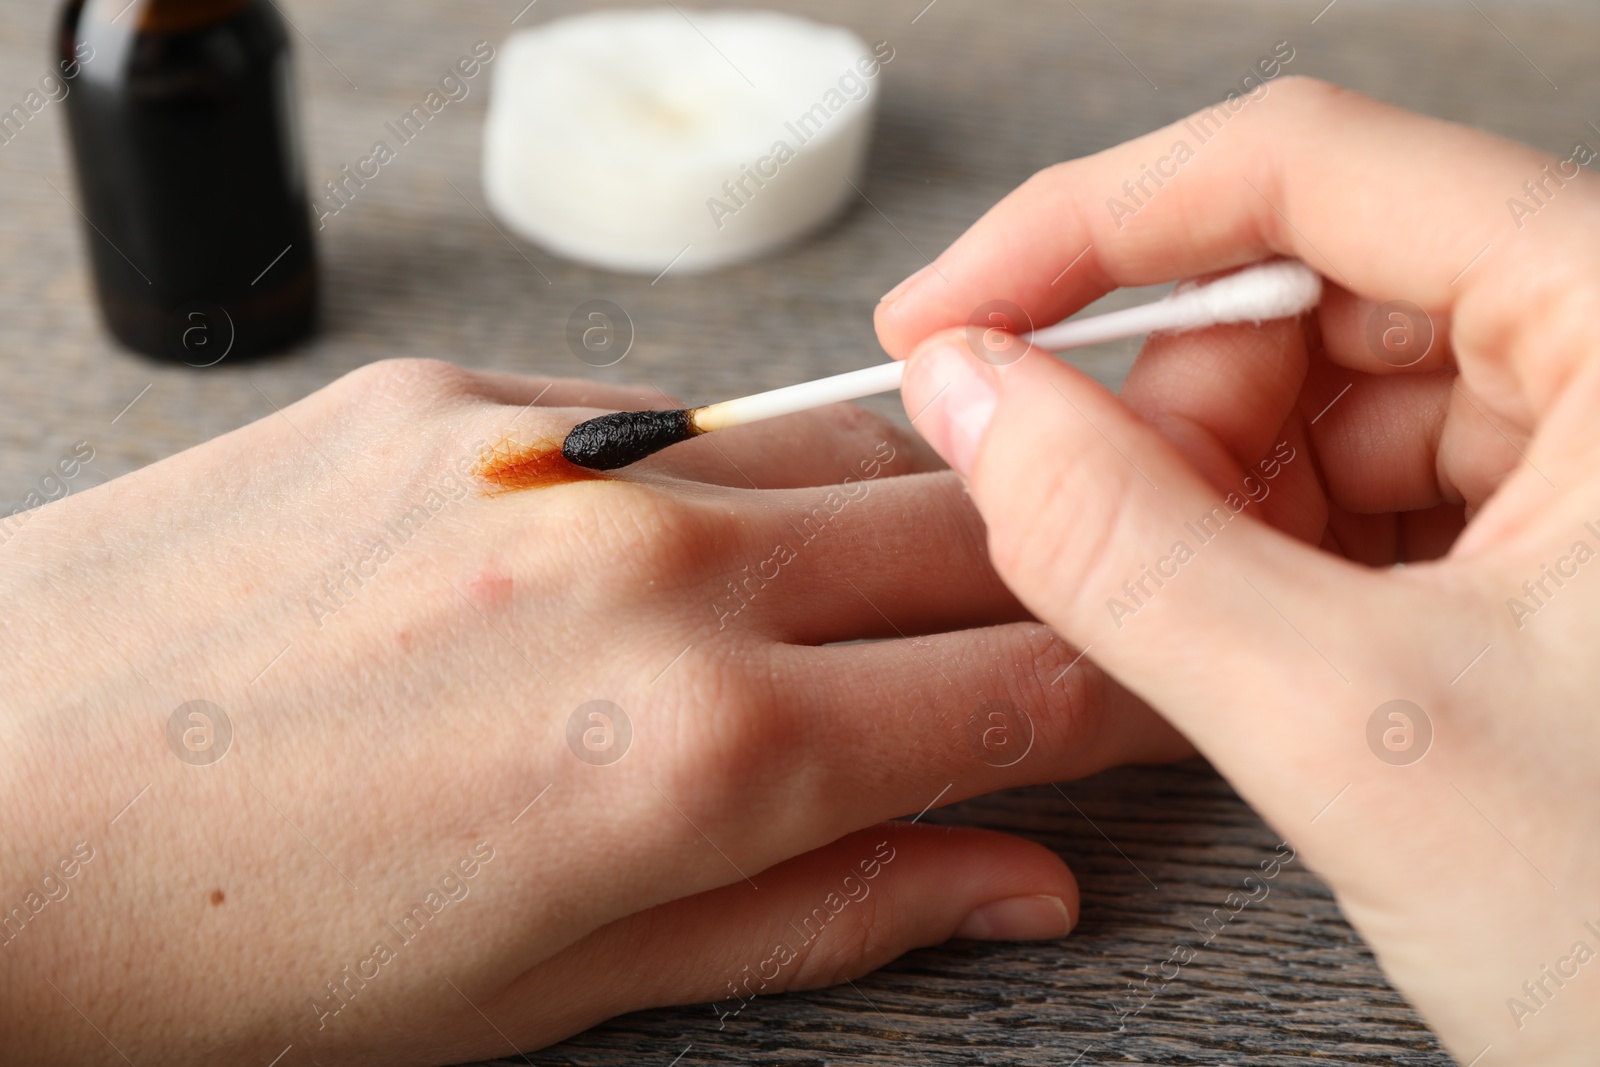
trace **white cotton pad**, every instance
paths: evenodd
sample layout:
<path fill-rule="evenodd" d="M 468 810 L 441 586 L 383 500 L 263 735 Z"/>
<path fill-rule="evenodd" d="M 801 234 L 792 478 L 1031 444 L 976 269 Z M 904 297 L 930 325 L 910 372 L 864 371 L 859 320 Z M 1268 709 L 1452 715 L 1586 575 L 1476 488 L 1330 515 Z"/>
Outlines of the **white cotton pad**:
<path fill-rule="evenodd" d="M 874 48 L 850 31 L 771 12 L 665 9 L 605 11 L 565 18 L 511 36 L 496 59 L 484 144 L 484 178 L 488 202 L 509 228 L 563 256 L 610 269 L 648 273 L 706 270 L 759 256 L 817 227 L 856 195 L 851 186 L 864 164 L 884 64 L 895 55 L 887 43 Z"/>

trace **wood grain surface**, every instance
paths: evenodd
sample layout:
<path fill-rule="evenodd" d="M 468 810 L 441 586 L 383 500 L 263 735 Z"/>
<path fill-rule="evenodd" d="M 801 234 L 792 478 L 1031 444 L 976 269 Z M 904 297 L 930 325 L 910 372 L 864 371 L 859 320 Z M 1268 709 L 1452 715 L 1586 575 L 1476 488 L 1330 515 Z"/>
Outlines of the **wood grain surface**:
<path fill-rule="evenodd" d="M 897 50 L 883 77 L 884 109 L 860 203 L 820 235 L 770 260 L 714 275 L 638 279 L 590 271 L 503 236 L 485 219 L 478 164 L 486 78 L 436 120 L 320 234 L 328 312 L 317 342 L 275 362 L 197 370 L 151 364 L 116 349 L 101 332 L 92 306 L 59 105 L 49 105 L 0 151 L 0 501 L 19 501 L 76 441 L 90 441 L 96 457 L 76 489 L 117 476 L 267 414 L 366 362 L 393 356 L 432 356 L 482 368 L 648 382 L 690 399 L 707 401 L 881 360 L 869 323 L 876 297 L 951 241 L 993 202 L 1041 166 L 1108 147 L 1220 98 L 1279 40 L 1296 48 L 1290 69 L 1565 154 L 1600 112 L 1600 9 L 1590 0 L 1563 2 L 1326 0 L 934 0 L 811 0 L 770 5 L 849 25 Z M 637 1013 L 508 1064 L 1205 1064 L 1451 1063 L 1383 975 L 1313 873 L 1292 864 L 1137 1013 L 1123 1017 L 1133 990 L 1272 853 L 1279 839 L 1204 765 L 1110 772 L 1088 781 L 984 797 L 927 817 L 1012 830 L 1059 850 L 1083 881 L 1083 926 L 1060 945 L 955 945 L 918 951 L 850 987 L 762 999 L 720 1029 L 709 1005 Z M 295 26 L 312 185 L 352 162 L 473 43 L 591 5 L 565 0 L 282 1 Z M 0 108 L 19 100 L 48 68 L 52 7 L 34 0 L 0 0 Z M 615 301 L 632 317 L 637 341 L 622 364 L 599 371 L 575 359 L 564 338 L 569 313 L 595 297 Z M 1119 383 L 1137 348 L 1131 342 L 1089 351 L 1080 360 L 1103 381 Z"/>

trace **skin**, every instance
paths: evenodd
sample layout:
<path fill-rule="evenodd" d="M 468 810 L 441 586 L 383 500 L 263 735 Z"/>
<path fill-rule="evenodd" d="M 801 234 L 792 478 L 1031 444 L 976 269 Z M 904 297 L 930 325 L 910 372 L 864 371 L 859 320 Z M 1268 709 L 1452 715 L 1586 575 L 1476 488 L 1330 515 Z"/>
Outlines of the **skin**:
<path fill-rule="evenodd" d="M 1037 616 L 1173 722 L 1325 879 L 1390 976 L 1463 1064 L 1590 1064 L 1600 1028 L 1600 966 L 1579 950 L 1600 951 L 1599 722 L 1593 712 L 1600 687 L 1600 564 L 1578 562 L 1577 542 L 1600 550 L 1600 245 L 1600 190 L 1587 172 L 1550 190 L 1519 223 L 1506 203 L 1557 160 L 1474 131 L 1413 115 L 1311 80 L 1281 80 L 1256 93 L 1176 176 L 1128 216 L 1107 203 L 1186 133 L 1181 125 L 1036 175 L 879 306 L 876 325 L 886 350 L 910 361 L 903 394 L 918 428 L 968 481 L 999 574 Z M 1038 350 L 1001 367 L 977 357 L 982 336 L 962 327 L 986 300 L 1012 300 L 1041 325 L 1070 314 L 1112 288 L 1206 275 L 1279 254 L 1304 258 L 1330 281 L 1320 309 L 1302 319 L 1150 339 L 1119 397 Z M 1424 309 L 1436 336 L 1428 355 L 1408 367 L 1366 338 L 1377 305 L 1402 298 Z M 1397 698 L 1416 704 L 1406 723 L 1382 718 L 1379 731 L 1431 724 L 1432 746 L 1386 762 L 1367 730 L 1379 706 Z M 1253 484 L 1271 489 L 1204 544 L 1184 525 Z M 1122 587 L 1187 539 L 1195 551 L 1164 584 L 1132 600 Z M 1266 480 L 1261 465 L 1282 444 L 1295 455 Z M 1560 586 L 1544 577 L 1546 565 L 1568 572 Z M 1523 583 L 1545 581 L 1535 601 Z"/>
<path fill-rule="evenodd" d="M 702 1003 L 707 1027 L 749 1025 L 736 1011 L 752 993 L 826 985 L 867 972 L 906 950 L 952 937 L 1053 938 L 1077 919 L 1077 886 L 1054 854 L 1012 836 L 882 821 L 992 789 L 1191 753 L 1187 742 L 1087 662 L 1031 617 L 986 563 L 981 525 L 957 478 L 920 442 L 859 409 L 840 408 L 693 440 L 612 477 L 494 496 L 452 474 L 506 437 L 556 443 L 570 426 L 604 410 L 662 406 L 658 393 L 474 373 L 437 362 L 376 363 L 267 418 L 133 474 L 34 511 L 0 549 L 0 596 L 8 615 L 0 678 L 0 908 L 29 913 L 0 937 L 0 1063 L 29 1065 L 150 1063 L 441 1064 L 501 1056 L 547 1044 L 616 1014 L 658 1004 Z M 625 756 L 605 766 L 584 762 L 567 740 L 574 710 L 597 698 L 620 704 L 633 730 Z M 1027 712 L 1038 732 L 1030 757 L 1006 769 L 968 737 L 982 704 L 1002 699 Z M 734 615 L 728 585 L 772 556 L 821 505 L 838 514 Z M 436 510 L 384 561 L 362 563 L 372 539 L 446 482 Z M 181 705 L 200 698 L 221 707 L 233 734 L 220 760 L 200 764 L 178 752 L 218 752 L 218 717 L 168 725 Z M 367 572 L 337 610 L 309 604 L 348 564 Z M 420 902 L 426 913 L 403 941 L 394 927 Z M 798 933 L 822 906 L 821 936 Z M 769 964 L 782 941 L 796 957 Z"/>

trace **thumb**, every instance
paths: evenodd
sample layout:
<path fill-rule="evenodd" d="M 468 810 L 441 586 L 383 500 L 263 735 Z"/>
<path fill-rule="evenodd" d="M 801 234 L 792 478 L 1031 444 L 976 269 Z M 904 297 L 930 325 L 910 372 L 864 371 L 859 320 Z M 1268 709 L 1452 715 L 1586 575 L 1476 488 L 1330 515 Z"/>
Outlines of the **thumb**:
<path fill-rule="evenodd" d="M 914 426 L 969 483 L 969 491 L 988 525 L 990 554 L 1001 577 L 1033 612 L 1162 712 L 1207 752 L 1223 730 L 1237 749 L 1241 678 L 1259 693 L 1304 694 L 1308 687 L 1346 691 L 1362 653 L 1353 636 L 1372 636 L 1372 627 L 1347 625 L 1378 593 L 1369 575 L 1284 536 L 1255 518 L 1268 487 L 1255 477 L 1231 492 L 1218 493 L 1175 447 L 1098 383 L 1044 351 L 1015 343 L 1005 354 L 986 347 L 978 330 L 950 330 L 930 337 L 911 355 L 902 396 Z M 1303 746 L 1307 739 L 1264 733 L 1250 723 L 1258 744 Z M 1275 457 L 1278 467 L 1313 461 L 1285 443 Z"/>

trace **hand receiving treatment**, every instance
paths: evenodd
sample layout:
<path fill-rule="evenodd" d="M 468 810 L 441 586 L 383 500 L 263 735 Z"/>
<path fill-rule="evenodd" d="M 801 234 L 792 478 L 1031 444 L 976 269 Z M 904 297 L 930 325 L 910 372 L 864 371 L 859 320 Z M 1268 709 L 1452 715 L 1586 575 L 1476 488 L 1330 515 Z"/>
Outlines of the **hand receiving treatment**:
<path fill-rule="evenodd" d="M 1034 613 L 1178 726 L 1321 874 L 1390 974 L 1464 1064 L 1592 1064 L 1600 1034 L 1600 719 L 1596 715 L 1600 598 L 1600 189 L 1576 164 L 1301 79 L 1264 87 L 1169 180 L 1150 179 L 1145 166 L 1191 135 L 1183 124 L 1035 176 L 879 306 L 878 334 L 892 355 L 909 359 L 903 396 L 918 428 L 969 481 L 999 574 Z M 1282 254 L 1306 260 L 1329 282 L 1321 307 L 1307 319 L 1150 338 L 1119 398 L 1040 350 L 994 350 L 969 322 L 987 301 L 1010 301 L 1036 323 L 1053 322 L 1114 288 L 1202 276 Z"/>
<path fill-rule="evenodd" d="M 555 450 L 571 425 L 604 410 L 662 404 L 659 394 L 470 373 L 441 363 L 378 363 L 232 434 L 32 514 L 0 549 L 0 585 L 9 616 L 0 679 L 0 1009 L 4 1064 L 441 1064 L 513 1054 L 643 1006 L 701 1001 L 710 1027 L 758 994 L 835 983 L 946 937 L 1055 938 L 1076 921 L 1076 884 L 1048 850 L 998 834 L 879 822 L 975 793 L 1193 751 L 1143 705 L 1083 663 L 1014 599 L 985 561 L 981 525 L 955 477 L 920 442 L 861 410 L 842 407 L 724 432 L 606 477 L 567 468 Z M 1023 711 L 1037 728 L 1033 754 L 1008 768 L 983 748 L 984 707 Z"/>

